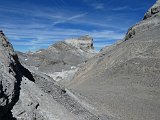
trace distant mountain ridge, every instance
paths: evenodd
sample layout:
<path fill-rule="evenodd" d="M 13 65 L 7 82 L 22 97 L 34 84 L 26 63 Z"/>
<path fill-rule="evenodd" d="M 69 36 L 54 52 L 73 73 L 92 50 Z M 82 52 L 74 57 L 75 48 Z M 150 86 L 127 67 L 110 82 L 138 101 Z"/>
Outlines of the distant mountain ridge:
<path fill-rule="evenodd" d="M 113 45 L 104 48 L 98 53 L 94 52 L 93 48 L 93 38 L 87 35 L 79 38 L 69 39 L 59 42 L 46 49 L 41 49 L 35 52 L 24 53 L 20 52 L 16 53 L 6 37 L 2 31 L 0 31 L 0 120 L 79 120 L 160 120 L 159 112 L 160 110 L 160 34 L 160 0 L 157 1 L 148 11 L 144 16 L 144 19 L 129 29 L 124 39 L 119 41 Z"/>
<path fill-rule="evenodd" d="M 83 37 L 72 39 L 70 39 L 56 43 L 52 45 L 46 49 L 42 49 L 32 53 L 22 53 L 18 52 L 19 57 L 21 62 L 27 65 L 37 67 L 40 71 L 47 72 L 55 72 L 62 71 L 62 69 L 71 69 L 71 66 L 76 66 L 81 63 L 86 61 L 90 58 L 96 54 L 93 49 L 93 38 L 92 38 L 89 36 L 81 36 Z"/>

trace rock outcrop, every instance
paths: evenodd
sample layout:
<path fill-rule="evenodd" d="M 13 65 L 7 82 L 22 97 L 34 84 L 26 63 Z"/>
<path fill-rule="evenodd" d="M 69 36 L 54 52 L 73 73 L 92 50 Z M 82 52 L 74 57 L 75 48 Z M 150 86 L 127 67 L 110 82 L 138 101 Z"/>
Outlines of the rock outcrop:
<path fill-rule="evenodd" d="M 0 120 L 57 120 L 98 120 L 99 118 L 95 115 L 83 107 L 76 100 L 70 96 L 67 91 L 55 82 L 52 78 L 45 74 L 39 71 L 32 66 L 32 67 L 26 64 L 25 63 L 23 67 L 20 62 L 17 55 L 14 51 L 13 47 L 5 36 L 3 32 L 0 32 Z M 72 54 L 74 46 L 70 46 L 65 43 L 61 42 L 49 48 L 48 53 L 51 49 L 51 52 L 63 52 L 63 50 L 70 51 Z M 41 51 L 45 53 L 41 55 L 48 54 L 45 56 L 51 56 L 45 51 Z M 30 68 L 30 71 L 27 69 L 26 68 Z M 40 58 L 43 56 L 37 56 Z M 45 58 L 48 60 L 51 58 Z M 58 60 L 62 59 L 60 57 Z M 32 62 L 34 62 L 34 58 L 33 60 Z M 46 63 L 49 61 L 45 61 Z"/>
<path fill-rule="evenodd" d="M 159 120 L 160 118 L 159 114 L 160 108 L 160 45 L 160 30 L 159 1 L 149 10 L 151 15 L 140 22 L 134 26 L 130 28 L 125 37 L 121 42 L 110 47 L 104 49 L 97 55 L 91 59 L 82 67 L 77 72 L 75 77 L 67 87 L 76 93 L 74 94 L 79 94 L 85 98 L 85 101 L 93 105 L 97 113 L 103 115 L 111 116 L 120 120 Z M 147 12 L 145 16 L 149 13 Z"/>
<path fill-rule="evenodd" d="M 19 85 L 21 74 L 19 74 L 18 70 L 17 57 L 16 53 L 14 51 L 12 46 L 8 41 L 8 40 L 2 31 L 0 31 L 0 119 L 6 115 L 6 113 L 8 114 L 15 103 L 18 97 L 19 89 Z"/>
<path fill-rule="evenodd" d="M 9 120 L 13 119 L 22 120 L 58 120 L 56 119 L 65 120 L 134 120 L 159 120 L 160 102 L 160 25 L 159 6 L 160 0 L 158 0 L 154 6 L 149 9 L 142 21 L 129 29 L 124 39 L 109 47 L 102 49 L 100 53 L 95 55 L 93 51 L 93 39 L 88 36 L 83 36 L 77 39 L 70 39 L 54 44 L 47 49 L 43 49 L 33 53 L 25 53 L 17 52 L 20 60 L 14 51 L 12 45 L 10 44 L 2 31 L 0 31 L 0 120 Z M 67 82 L 62 80 L 61 79 L 67 80 Z"/>
<path fill-rule="evenodd" d="M 79 37 L 81 38 L 73 39 L 69 39 L 65 40 L 65 42 L 71 45 L 83 50 L 87 52 L 93 50 L 93 38 L 88 35 L 84 36 Z"/>
<path fill-rule="evenodd" d="M 159 11 L 160 13 L 160 0 L 157 0 L 157 1 L 147 12 L 144 17 L 144 19 L 147 19 L 154 16 L 160 15 Z"/>
<path fill-rule="evenodd" d="M 134 36 L 138 35 L 142 33 L 142 34 L 147 31 L 154 29 L 159 26 L 160 22 L 159 20 L 160 16 L 160 0 L 156 0 L 158 1 L 149 9 L 145 15 L 143 20 L 135 25 L 129 29 L 125 38 L 125 40 L 127 40 L 134 37 Z"/>

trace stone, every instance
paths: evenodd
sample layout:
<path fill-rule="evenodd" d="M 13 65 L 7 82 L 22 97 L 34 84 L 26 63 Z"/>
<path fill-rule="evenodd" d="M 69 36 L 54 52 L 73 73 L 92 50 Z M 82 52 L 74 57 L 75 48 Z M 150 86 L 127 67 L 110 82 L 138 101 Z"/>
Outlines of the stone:
<path fill-rule="evenodd" d="M 16 99 L 17 99 L 19 90 L 18 85 L 20 81 L 19 77 L 17 76 L 18 74 L 17 60 L 14 58 L 16 58 L 16 54 L 13 49 L 12 45 L 8 42 L 8 40 L 2 31 L 0 31 L 0 118 L 2 118 L 6 113 L 10 112 L 11 109 L 15 103 Z M 19 76 L 21 76 L 20 74 Z"/>
<path fill-rule="evenodd" d="M 159 14 L 160 10 L 160 0 L 157 0 L 157 1 L 147 12 L 144 17 L 144 19 L 147 19 L 151 17 L 157 15 L 155 14 Z"/>

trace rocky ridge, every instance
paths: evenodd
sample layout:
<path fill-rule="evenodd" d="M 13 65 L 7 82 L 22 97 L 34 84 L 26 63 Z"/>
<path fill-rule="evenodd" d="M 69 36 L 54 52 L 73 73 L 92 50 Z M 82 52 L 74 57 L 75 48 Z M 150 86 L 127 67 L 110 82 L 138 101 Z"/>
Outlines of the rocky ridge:
<path fill-rule="evenodd" d="M 158 0 L 157 1 L 146 13 L 144 17 L 144 19 L 147 19 L 154 16 L 160 15 L 159 11 L 160 13 L 160 1 Z"/>
<path fill-rule="evenodd" d="M 118 43 L 104 49 L 98 54 L 85 63 L 78 71 L 76 75 L 72 81 L 68 84 L 68 88 L 73 91 L 74 91 L 75 95 L 79 94 L 84 97 L 82 99 L 91 104 L 95 107 L 97 113 L 103 115 L 111 116 L 120 120 L 160 120 L 159 114 L 160 108 L 159 104 L 160 100 L 160 65 L 160 18 L 159 14 L 160 12 L 158 9 L 160 0 L 158 0 L 149 11 L 152 11 L 151 16 L 141 21 L 129 29 L 127 33 L 125 38 Z M 156 8 L 156 12 L 153 12 L 152 8 Z M 145 16 L 149 13 L 147 12 Z"/>
<path fill-rule="evenodd" d="M 15 58 L 16 55 L 11 44 L 10 44 L 2 31 L 0 33 L 0 51 L 1 49 L 0 56 L 0 119 L 4 115 L 11 110 L 12 107 L 15 103 L 18 92 L 17 94 L 17 84 L 20 80 L 16 77 L 18 73 L 17 72 L 17 64 Z"/>
<path fill-rule="evenodd" d="M 5 36 L 3 32 L 1 32 L 0 35 L 0 44 L 1 42 L 0 48 L 1 72 L 0 77 L 1 75 L 0 82 L 0 119 L 7 120 L 59 120 L 57 119 L 64 120 L 99 120 L 99 117 L 95 115 L 86 109 L 80 104 L 72 97 L 68 94 L 63 86 L 61 86 L 52 78 L 47 75 L 28 65 L 23 63 L 23 67 L 20 62 L 17 55 L 14 51 L 13 47 Z M 64 46 L 59 45 L 63 48 Z"/>
<path fill-rule="evenodd" d="M 24 53 L 18 52 L 19 58 L 14 51 L 12 46 L 8 41 L 3 32 L 0 32 L 0 110 L 0 119 L 7 120 L 58 120 L 56 119 L 65 120 L 142 120 L 159 120 L 160 102 L 160 57 L 160 34 L 159 36 L 160 28 L 159 6 L 160 0 L 158 0 L 156 4 L 145 14 L 145 19 L 129 29 L 124 39 L 109 47 L 104 48 L 99 54 L 95 55 L 92 51 L 93 46 L 92 42 L 92 38 L 88 36 L 84 36 L 77 39 L 66 40 L 55 44 L 44 50 L 40 50 L 33 53 Z M 64 79 L 68 82 L 62 81 L 60 85 L 59 79 Z"/>
<path fill-rule="evenodd" d="M 12 117 L 12 115 L 11 110 L 18 100 L 19 99 L 20 89 L 21 82 L 23 77 L 25 77 L 31 80 L 31 81 L 35 81 L 34 80 L 30 72 L 19 63 L 18 57 L 13 48 L 6 37 L 2 31 L 0 31 L 0 119 L 11 119 Z"/>
<path fill-rule="evenodd" d="M 61 82 L 62 84 L 66 84 L 66 82 L 72 79 L 74 75 L 78 68 L 78 65 L 86 61 L 97 53 L 94 52 L 93 45 L 93 38 L 89 36 L 83 36 L 79 38 L 69 39 L 67 39 L 63 41 L 56 43 L 48 47 L 50 48 L 46 49 L 42 49 L 32 53 L 25 53 L 17 52 L 18 55 L 20 59 L 21 63 L 29 67 L 29 68 L 37 70 L 46 74 L 50 76 L 56 80 L 57 81 Z"/>

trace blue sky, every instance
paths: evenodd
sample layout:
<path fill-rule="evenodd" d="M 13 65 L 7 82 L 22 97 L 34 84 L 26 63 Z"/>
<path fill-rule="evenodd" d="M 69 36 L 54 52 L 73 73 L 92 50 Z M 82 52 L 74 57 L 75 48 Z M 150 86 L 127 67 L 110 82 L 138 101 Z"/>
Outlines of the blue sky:
<path fill-rule="evenodd" d="M 13 45 L 15 49 L 24 52 L 29 50 L 33 51 L 37 50 L 41 48 L 46 48 L 50 45 L 58 41 L 65 40 L 63 39 L 77 37 L 83 35 L 91 35 L 94 39 L 94 45 L 97 50 L 105 46 L 112 44 L 118 40 L 123 38 L 129 27 L 130 27 L 139 21 L 143 18 L 144 14 L 148 9 L 152 5 L 154 4 L 156 0 L 0 0 L 0 29 L 2 29 Z"/>

